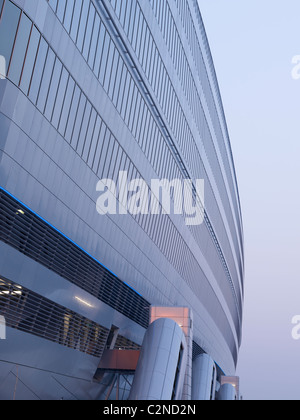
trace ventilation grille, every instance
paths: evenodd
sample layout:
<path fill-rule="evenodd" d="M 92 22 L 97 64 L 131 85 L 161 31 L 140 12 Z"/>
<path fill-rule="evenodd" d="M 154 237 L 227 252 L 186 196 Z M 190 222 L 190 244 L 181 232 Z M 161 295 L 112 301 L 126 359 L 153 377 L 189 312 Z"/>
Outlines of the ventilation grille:
<path fill-rule="evenodd" d="M 114 348 L 114 349 L 129 350 L 141 350 L 141 346 L 124 337 L 120 335 L 117 338 Z"/>
<path fill-rule="evenodd" d="M 149 324 L 149 303 L 137 293 L 72 242 L 4 191 L 0 188 L 0 239 L 24 254 L 91 294 L 140 325 L 146 329 Z"/>
<path fill-rule="evenodd" d="M 6 279 L 0 278 L 0 314 L 4 316 L 7 326 L 20 330 L 51 341 L 72 349 L 77 350 L 95 357 L 101 357 L 103 351 L 108 337 L 109 330 L 84 317 L 37 294 L 23 287 L 12 283 Z"/>

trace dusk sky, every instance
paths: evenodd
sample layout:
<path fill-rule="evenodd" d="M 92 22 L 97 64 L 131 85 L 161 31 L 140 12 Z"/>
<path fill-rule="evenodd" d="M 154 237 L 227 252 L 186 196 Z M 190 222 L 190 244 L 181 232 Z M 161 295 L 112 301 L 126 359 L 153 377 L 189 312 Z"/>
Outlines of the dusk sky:
<path fill-rule="evenodd" d="M 240 192 L 244 224 L 246 266 L 243 340 L 237 374 L 241 377 L 241 393 L 245 399 L 300 399 L 300 342 L 292 338 L 292 318 L 300 313 L 300 189 L 299 185 L 300 161 L 300 81 L 292 77 L 293 57 L 300 56 L 300 0 L 199 0 L 201 10 L 212 52 L 217 73 L 234 154 Z"/>

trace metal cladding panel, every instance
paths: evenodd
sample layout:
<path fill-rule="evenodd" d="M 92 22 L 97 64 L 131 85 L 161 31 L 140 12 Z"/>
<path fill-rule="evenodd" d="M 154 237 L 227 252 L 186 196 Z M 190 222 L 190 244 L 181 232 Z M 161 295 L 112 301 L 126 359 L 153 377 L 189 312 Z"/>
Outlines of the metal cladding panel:
<path fill-rule="evenodd" d="M 226 374 L 234 374 L 241 338 L 243 299 L 243 236 L 241 214 L 233 160 L 221 99 L 203 23 L 196 1 L 166 0 L 162 2 L 151 0 L 95 0 L 71 2 L 60 0 L 0 0 L 0 54 L 1 58 L 0 81 L 0 186 L 103 265 L 152 305 L 191 307 L 194 315 L 194 341 L 213 358 Z M 120 171 L 127 171 L 130 179 L 142 178 L 149 186 L 152 179 L 205 179 L 205 205 L 204 222 L 198 226 L 187 226 L 184 216 L 142 214 L 112 215 L 100 216 L 96 210 L 97 194 L 96 185 L 100 179 L 110 178 L 117 183 Z M 162 203 L 158 201 L 158 206 L 162 212 Z M 10 262 L 1 261 L 3 267 Z M 16 267 L 15 276 L 20 277 Z"/>

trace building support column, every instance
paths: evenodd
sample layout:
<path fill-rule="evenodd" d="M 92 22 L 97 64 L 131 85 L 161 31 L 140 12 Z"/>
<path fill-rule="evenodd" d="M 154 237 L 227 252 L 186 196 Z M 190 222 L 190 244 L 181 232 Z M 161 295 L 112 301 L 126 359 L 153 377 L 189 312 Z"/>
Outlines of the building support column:
<path fill-rule="evenodd" d="M 152 322 L 160 318 L 167 318 L 171 319 L 177 323 L 180 327 L 185 335 L 187 346 L 187 364 L 182 395 L 181 400 L 192 400 L 192 368 L 193 346 L 193 314 L 191 309 L 186 307 L 151 307 L 150 322 Z"/>
<path fill-rule="evenodd" d="M 235 388 L 230 384 L 229 383 L 221 386 L 219 391 L 217 395 L 217 400 L 220 401 L 233 401 L 237 399 L 237 396 Z"/>
<path fill-rule="evenodd" d="M 154 321 L 149 327 L 145 335 L 140 355 L 131 390 L 129 400 L 181 400 L 186 371 L 188 351 L 185 335 L 180 326 L 173 320 L 166 318 L 161 318 Z"/>
<path fill-rule="evenodd" d="M 205 354 L 201 354 L 194 360 L 193 365 L 192 395 L 192 399 L 196 401 L 204 401 L 215 400 L 216 384 L 216 376 L 217 370 L 214 362 L 209 355 Z"/>

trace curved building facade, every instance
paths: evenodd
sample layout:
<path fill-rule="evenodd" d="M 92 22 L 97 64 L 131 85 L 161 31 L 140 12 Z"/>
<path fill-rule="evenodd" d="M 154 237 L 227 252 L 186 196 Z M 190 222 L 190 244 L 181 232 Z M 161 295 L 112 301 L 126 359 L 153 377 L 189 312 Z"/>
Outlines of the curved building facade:
<path fill-rule="evenodd" d="M 119 373 L 117 386 L 115 372 L 106 371 L 102 364 L 104 351 L 122 349 L 139 352 L 148 326 L 151 307 L 187 307 L 193 312 L 193 358 L 205 353 L 211 357 L 220 375 L 234 375 L 241 341 L 244 266 L 242 221 L 238 190 L 229 137 L 214 67 L 197 0 L 0 0 L 0 315 L 5 318 L 6 340 L 0 340 L 0 398 L 53 399 L 79 399 L 128 398 L 134 374 L 131 370 Z M 136 213 L 99 215 L 96 205 L 99 195 L 98 180 L 110 179 L 117 184 L 121 172 L 128 174 L 128 180 L 143 179 L 149 187 L 152 179 L 189 180 L 195 207 L 204 208 L 203 224 L 187 224 L 185 216 L 166 212 L 160 196 L 155 197 L 158 214 L 142 211 Z M 195 182 L 204 179 L 205 197 L 198 197 Z M 171 197 L 174 204 L 178 197 L 173 190 Z"/>

